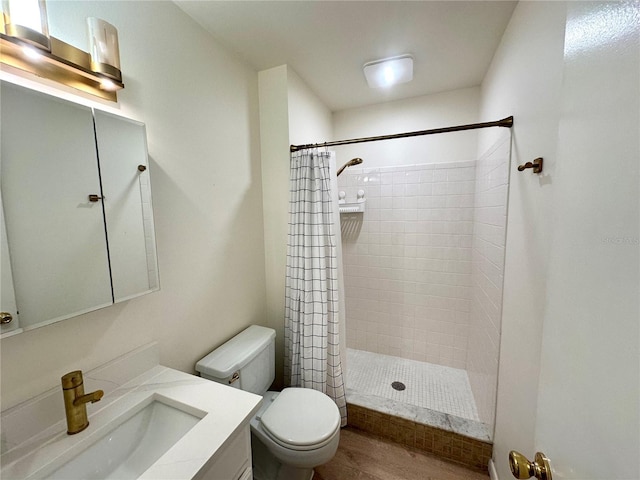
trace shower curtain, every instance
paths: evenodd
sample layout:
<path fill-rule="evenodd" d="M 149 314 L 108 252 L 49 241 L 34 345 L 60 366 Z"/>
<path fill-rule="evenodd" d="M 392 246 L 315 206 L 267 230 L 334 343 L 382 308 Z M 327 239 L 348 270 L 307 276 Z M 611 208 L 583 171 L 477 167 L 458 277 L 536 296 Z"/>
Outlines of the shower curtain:
<path fill-rule="evenodd" d="M 339 343 L 338 274 L 337 245 L 334 227 L 334 206 L 330 186 L 330 153 L 313 150 L 305 150 L 291 154 L 290 201 L 290 218 L 287 251 L 285 302 L 285 380 L 290 386 L 310 388 L 323 392 L 335 401 L 340 411 L 342 427 L 346 425 L 346 402 Z"/>

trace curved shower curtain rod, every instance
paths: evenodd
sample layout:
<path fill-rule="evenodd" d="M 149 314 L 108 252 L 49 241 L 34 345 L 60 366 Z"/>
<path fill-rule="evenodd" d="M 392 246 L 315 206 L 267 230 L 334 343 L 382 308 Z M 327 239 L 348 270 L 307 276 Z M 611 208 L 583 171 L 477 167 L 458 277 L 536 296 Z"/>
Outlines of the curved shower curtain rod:
<path fill-rule="evenodd" d="M 477 129 L 497 126 L 509 128 L 513 127 L 513 116 L 510 116 L 497 121 L 471 124 L 457 126 L 410 132 L 389 135 L 334 141 L 315 144 L 295 145 L 290 145 L 290 152 L 295 152 L 304 149 L 324 147 L 368 142 L 426 135 L 452 132 Z"/>

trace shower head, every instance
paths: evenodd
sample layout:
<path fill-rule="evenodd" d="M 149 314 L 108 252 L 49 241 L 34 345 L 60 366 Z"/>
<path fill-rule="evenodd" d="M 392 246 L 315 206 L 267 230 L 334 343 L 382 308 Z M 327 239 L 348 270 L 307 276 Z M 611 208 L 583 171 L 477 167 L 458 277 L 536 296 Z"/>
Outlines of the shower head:
<path fill-rule="evenodd" d="M 343 165 L 337 172 L 337 176 L 338 176 L 348 167 L 354 166 L 362 163 L 363 162 L 362 158 L 356 157 L 358 158 L 354 158 Z"/>

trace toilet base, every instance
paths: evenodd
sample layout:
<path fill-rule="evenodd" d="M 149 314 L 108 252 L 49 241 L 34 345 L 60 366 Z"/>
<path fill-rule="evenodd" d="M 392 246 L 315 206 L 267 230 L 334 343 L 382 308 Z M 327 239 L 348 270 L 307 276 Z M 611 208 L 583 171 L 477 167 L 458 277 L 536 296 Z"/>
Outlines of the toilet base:
<path fill-rule="evenodd" d="M 314 469 L 305 469 L 297 468 L 289 466 L 282 465 L 278 472 L 277 480 L 312 480 L 314 473 Z"/>
<path fill-rule="evenodd" d="M 312 480 L 314 473 L 313 468 L 298 468 L 287 465 L 283 465 L 269 450 L 256 435 L 252 433 L 251 438 L 253 473 L 253 480 Z"/>

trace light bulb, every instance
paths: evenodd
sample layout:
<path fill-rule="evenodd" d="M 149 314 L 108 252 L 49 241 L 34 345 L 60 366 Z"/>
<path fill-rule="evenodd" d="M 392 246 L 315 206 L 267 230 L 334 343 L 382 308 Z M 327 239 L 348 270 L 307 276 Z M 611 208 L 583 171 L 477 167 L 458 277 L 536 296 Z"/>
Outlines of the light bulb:
<path fill-rule="evenodd" d="M 33 60 L 37 60 L 41 59 L 41 57 L 37 49 L 33 47 L 26 46 L 22 46 L 22 50 L 25 56 Z"/>
<path fill-rule="evenodd" d="M 396 76 L 394 70 L 391 66 L 386 66 L 384 70 L 384 82 L 388 85 L 392 85 L 395 81 Z"/>
<path fill-rule="evenodd" d="M 100 83 L 102 89 L 112 91 L 116 90 L 117 88 L 116 84 L 112 81 L 108 79 L 101 79 Z"/>

